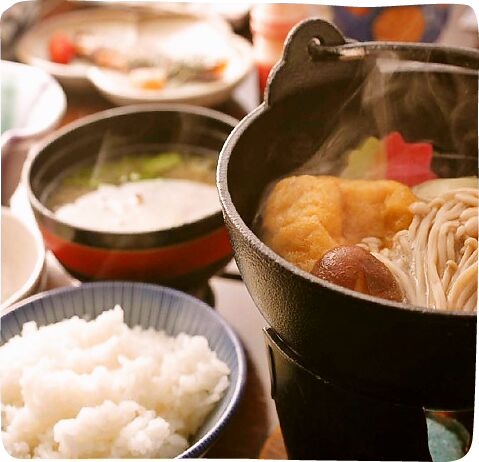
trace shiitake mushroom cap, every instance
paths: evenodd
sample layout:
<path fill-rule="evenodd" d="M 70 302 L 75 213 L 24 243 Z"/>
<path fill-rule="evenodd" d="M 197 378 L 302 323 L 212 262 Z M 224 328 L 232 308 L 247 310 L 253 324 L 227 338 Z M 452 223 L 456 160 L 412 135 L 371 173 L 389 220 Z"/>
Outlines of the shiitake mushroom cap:
<path fill-rule="evenodd" d="M 403 293 L 395 277 L 389 269 L 379 260 L 368 251 L 363 248 L 356 245 L 343 245 L 334 248 L 325 253 L 322 258 L 318 260 L 311 271 L 312 274 L 324 280 L 358 292 L 378 297 L 389 300 L 398 301 L 403 301 Z"/>

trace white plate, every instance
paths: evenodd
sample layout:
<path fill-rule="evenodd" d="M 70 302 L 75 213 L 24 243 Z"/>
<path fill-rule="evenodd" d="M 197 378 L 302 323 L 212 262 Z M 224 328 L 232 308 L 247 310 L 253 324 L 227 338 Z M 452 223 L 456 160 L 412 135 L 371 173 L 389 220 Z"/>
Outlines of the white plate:
<path fill-rule="evenodd" d="M 248 14 L 256 0 L 70 0 L 76 3 L 83 5 L 106 6 L 140 8 L 147 8 L 156 11 L 164 11 L 172 13 L 183 13 L 205 15 L 220 15 L 228 21 L 235 27 L 240 27 L 247 20 Z"/>
<path fill-rule="evenodd" d="M 180 102 L 203 105 L 214 105 L 226 100 L 234 89 L 251 71 L 253 64 L 252 46 L 248 41 L 233 33 L 229 23 L 220 17 L 203 17 L 190 14 L 158 13 L 143 11 L 106 8 L 90 8 L 53 17 L 38 24 L 32 28 L 20 39 L 16 51 L 18 59 L 23 62 L 43 68 L 58 79 L 64 86 L 72 88 L 84 88 L 92 85 L 114 103 L 119 105 L 142 102 Z M 221 79 L 211 82 L 190 82 L 177 87 L 166 87 L 160 90 L 143 90 L 132 87 L 125 74 L 107 69 L 94 66 L 76 59 L 67 65 L 50 62 L 48 55 L 48 40 L 53 32 L 60 30 L 70 36 L 79 29 L 90 31 L 102 40 L 121 45 L 121 50 L 139 50 L 138 53 L 144 56 L 146 50 L 167 51 L 170 55 L 174 49 L 175 58 L 188 58 L 188 56 L 204 56 L 209 59 L 217 57 L 224 57 L 229 61 Z"/>

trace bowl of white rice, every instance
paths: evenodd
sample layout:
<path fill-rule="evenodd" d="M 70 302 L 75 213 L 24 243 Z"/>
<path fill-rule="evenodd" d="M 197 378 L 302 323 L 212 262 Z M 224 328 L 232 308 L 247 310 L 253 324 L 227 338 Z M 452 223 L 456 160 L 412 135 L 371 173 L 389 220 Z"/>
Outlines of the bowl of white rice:
<path fill-rule="evenodd" d="M 0 372 L 2 443 L 7 453 L 16 458 L 194 458 L 203 456 L 215 442 L 234 413 L 241 398 L 246 376 L 246 362 L 243 348 L 236 334 L 220 314 L 198 299 L 177 290 L 151 284 L 131 282 L 95 282 L 73 287 L 54 289 L 31 297 L 10 307 L 1 317 Z"/>

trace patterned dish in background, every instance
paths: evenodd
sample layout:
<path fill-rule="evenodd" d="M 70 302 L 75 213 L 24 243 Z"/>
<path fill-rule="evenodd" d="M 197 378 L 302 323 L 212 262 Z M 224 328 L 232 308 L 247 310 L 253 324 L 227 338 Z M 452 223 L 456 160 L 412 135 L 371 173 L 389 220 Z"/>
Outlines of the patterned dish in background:
<path fill-rule="evenodd" d="M 375 7 L 353 7 L 333 6 L 333 21 L 346 37 L 361 41 L 387 41 L 410 42 L 434 42 L 439 36 L 446 24 L 450 13 L 450 5 L 446 4 L 436 5 L 415 5 Z"/>

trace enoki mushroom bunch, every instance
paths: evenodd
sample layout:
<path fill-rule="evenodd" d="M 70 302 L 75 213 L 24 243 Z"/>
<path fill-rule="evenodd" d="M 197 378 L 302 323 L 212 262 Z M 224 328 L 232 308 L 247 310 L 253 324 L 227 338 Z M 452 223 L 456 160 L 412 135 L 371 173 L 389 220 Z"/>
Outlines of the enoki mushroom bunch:
<path fill-rule="evenodd" d="M 412 304 L 442 310 L 450 310 L 473 311 L 477 309 L 478 243 L 478 190 L 474 188 L 461 188 L 444 194 L 428 202 L 415 202 L 410 207 L 414 217 L 408 229 L 399 232 L 394 236 L 391 248 L 380 248 L 379 238 L 365 238 L 360 245 L 368 250 L 388 267 L 395 276 L 404 291 L 405 300 Z"/>

